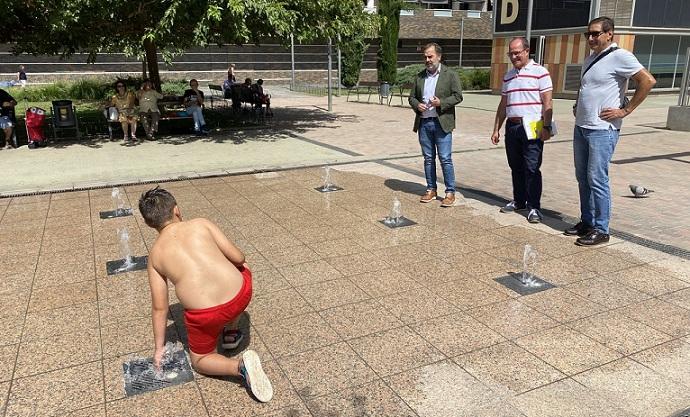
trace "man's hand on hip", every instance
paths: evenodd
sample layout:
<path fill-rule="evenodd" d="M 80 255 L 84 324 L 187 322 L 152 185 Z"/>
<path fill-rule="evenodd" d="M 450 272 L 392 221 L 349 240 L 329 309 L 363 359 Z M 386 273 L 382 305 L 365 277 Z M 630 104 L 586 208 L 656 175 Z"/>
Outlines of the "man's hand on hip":
<path fill-rule="evenodd" d="M 606 108 L 602 110 L 599 116 L 602 120 L 609 121 L 616 119 L 621 119 L 628 115 L 628 111 L 624 109 Z"/>

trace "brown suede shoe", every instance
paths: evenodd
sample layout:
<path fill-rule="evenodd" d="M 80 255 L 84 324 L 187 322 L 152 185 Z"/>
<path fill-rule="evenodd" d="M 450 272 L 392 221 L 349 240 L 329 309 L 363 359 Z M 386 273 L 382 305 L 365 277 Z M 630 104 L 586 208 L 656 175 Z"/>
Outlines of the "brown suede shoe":
<path fill-rule="evenodd" d="M 454 205 L 456 199 L 454 193 L 446 193 L 446 197 L 442 200 L 441 207 L 450 207 Z"/>
<path fill-rule="evenodd" d="M 423 203 L 427 203 L 435 200 L 437 196 L 437 194 L 436 190 L 431 189 L 433 190 L 427 190 L 424 195 L 420 198 L 420 202 Z"/>

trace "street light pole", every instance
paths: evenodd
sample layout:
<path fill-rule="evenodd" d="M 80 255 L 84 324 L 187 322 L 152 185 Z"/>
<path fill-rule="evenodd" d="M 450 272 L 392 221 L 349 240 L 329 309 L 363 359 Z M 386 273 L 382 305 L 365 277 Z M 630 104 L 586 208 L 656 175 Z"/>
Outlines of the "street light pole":
<path fill-rule="evenodd" d="M 328 112 L 332 112 L 332 54 L 332 42 L 330 36 L 328 39 L 328 68 L 327 75 L 328 73 L 327 80 L 328 84 L 327 88 L 328 96 Z"/>
<path fill-rule="evenodd" d="M 459 61 L 459 67 L 462 68 L 463 49 L 464 29 L 464 16 L 461 16 L 461 27 L 460 40 Z"/>
<path fill-rule="evenodd" d="M 290 33 L 291 47 L 291 90 L 295 90 L 295 63 L 294 42 L 294 35 Z"/>
<path fill-rule="evenodd" d="M 531 34 L 532 19 L 533 9 L 533 0 L 529 0 L 528 3 L 527 17 L 526 30 L 526 38 L 528 42 L 530 42 Z"/>

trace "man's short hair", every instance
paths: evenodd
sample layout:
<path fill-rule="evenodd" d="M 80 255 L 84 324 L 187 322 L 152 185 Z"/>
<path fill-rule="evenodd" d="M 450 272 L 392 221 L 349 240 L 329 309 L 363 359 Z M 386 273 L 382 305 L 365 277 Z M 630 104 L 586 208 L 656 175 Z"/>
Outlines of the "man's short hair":
<path fill-rule="evenodd" d="M 153 228 L 158 229 L 173 218 L 173 212 L 174 208 L 177 204 L 173 195 L 168 191 L 158 186 L 143 193 L 139 200 L 139 210 L 147 225 Z"/>
<path fill-rule="evenodd" d="M 588 26 L 591 26 L 593 24 L 600 23 L 602 31 L 607 32 L 613 32 L 614 30 L 614 23 L 613 19 L 610 18 L 605 16 L 595 18 L 588 23 Z"/>
<path fill-rule="evenodd" d="M 529 49 L 530 47 L 529 41 L 524 37 L 513 37 L 509 43 L 509 44 L 517 40 L 520 40 L 522 44 L 523 49 Z"/>
<path fill-rule="evenodd" d="M 428 43 L 424 46 L 423 51 L 425 51 L 430 48 L 434 48 L 436 54 L 438 55 L 442 55 L 442 47 L 438 44 L 434 42 L 429 42 L 431 43 Z"/>

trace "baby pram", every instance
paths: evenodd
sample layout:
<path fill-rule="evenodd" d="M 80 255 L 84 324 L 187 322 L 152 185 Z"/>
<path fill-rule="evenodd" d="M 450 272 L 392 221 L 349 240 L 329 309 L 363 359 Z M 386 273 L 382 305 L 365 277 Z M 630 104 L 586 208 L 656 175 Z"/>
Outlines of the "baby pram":
<path fill-rule="evenodd" d="M 31 149 L 46 146 L 46 138 L 44 132 L 45 110 L 37 107 L 31 107 L 26 110 L 25 120 L 28 142 L 28 147 Z"/>

